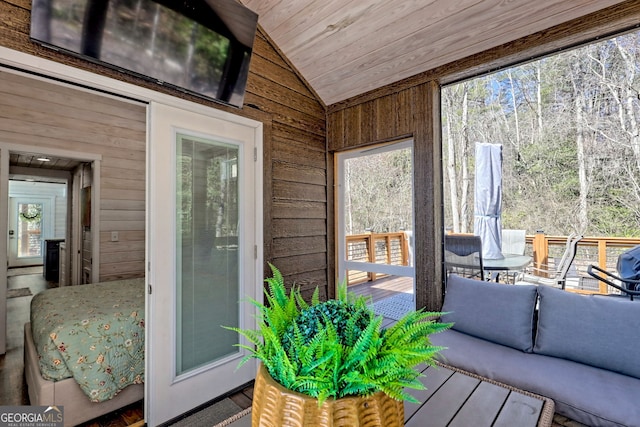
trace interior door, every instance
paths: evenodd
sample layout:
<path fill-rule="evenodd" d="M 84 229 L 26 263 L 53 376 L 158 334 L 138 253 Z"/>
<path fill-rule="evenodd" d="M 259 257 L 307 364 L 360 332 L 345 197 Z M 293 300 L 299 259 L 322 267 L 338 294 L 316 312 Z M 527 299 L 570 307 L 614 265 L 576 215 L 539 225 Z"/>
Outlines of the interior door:
<path fill-rule="evenodd" d="M 252 380 L 257 370 L 254 360 L 237 370 L 238 363 L 247 351 L 236 346 L 242 338 L 221 326 L 231 326 L 255 329 L 255 306 L 246 302 L 247 297 L 262 300 L 262 196 L 261 129 L 259 124 L 230 115 L 221 118 L 153 103 L 150 107 L 148 233 L 149 282 L 145 416 L 148 425 L 155 426 L 182 414 Z"/>
<path fill-rule="evenodd" d="M 43 261 L 43 242 L 51 231 L 51 219 L 50 200 L 46 199 L 30 197 L 10 197 L 9 209 L 8 248 L 9 267 L 16 267 L 32 265 L 41 265 Z"/>

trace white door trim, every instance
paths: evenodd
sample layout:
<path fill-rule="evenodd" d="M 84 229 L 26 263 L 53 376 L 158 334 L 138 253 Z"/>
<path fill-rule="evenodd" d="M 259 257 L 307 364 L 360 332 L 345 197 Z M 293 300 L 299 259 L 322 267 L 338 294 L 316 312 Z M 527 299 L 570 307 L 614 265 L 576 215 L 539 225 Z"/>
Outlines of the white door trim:
<path fill-rule="evenodd" d="M 8 194 L 9 172 L 9 150 L 0 146 L 0 194 L 5 196 L 0 198 L 0 241 L 5 242 L 4 244 L 0 244 L 0 323 L 0 354 L 6 354 L 7 326 L 7 276 L 8 254 L 8 221 L 9 201 Z"/>
<path fill-rule="evenodd" d="M 336 153 L 334 162 L 335 168 L 337 189 L 336 196 L 337 201 L 336 205 L 337 217 L 337 256 L 338 260 L 337 265 L 337 283 L 341 283 L 346 280 L 346 270 L 353 270 L 382 273 L 392 275 L 405 276 L 414 278 L 414 288 L 415 286 L 415 266 L 397 266 L 380 264 L 358 261 L 348 261 L 347 256 L 345 224 L 345 190 L 344 186 L 345 166 L 345 161 L 351 159 L 368 155 L 410 148 L 413 154 L 414 148 L 414 140 L 411 138 L 403 140 L 400 140 L 372 147 L 355 149 Z"/>

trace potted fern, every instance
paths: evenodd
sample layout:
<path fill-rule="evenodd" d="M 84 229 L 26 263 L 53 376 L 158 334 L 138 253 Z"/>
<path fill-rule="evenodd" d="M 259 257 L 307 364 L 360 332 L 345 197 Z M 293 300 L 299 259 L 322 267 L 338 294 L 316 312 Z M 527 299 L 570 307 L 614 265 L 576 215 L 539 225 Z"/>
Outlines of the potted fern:
<path fill-rule="evenodd" d="M 367 304 L 367 299 L 348 293 L 345 284 L 340 286 L 337 299 L 320 302 L 317 288 L 309 304 L 302 298 L 299 288 L 294 287 L 287 294 L 282 274 L 275 266 L 270 265 L 274 276 L 265 280 L 268 285 L 265 295 L 268 304 L 250 300 L 259 310 L 259 330 L 229 328 L 245 336 L 252 345 L 244 347 L 251 353 L 241 360 L 240 365 L 254 357 L 261 361 L 254 387 L 252 414 L 252 426 L 299 425 L 404 426 L 404 400 L 417 402 L 404 388 L 424 389 L 415 366 L 422 363 L 434 364 L 433 358 L 441 348 L 430 345 L 429 335 L 445 330 L 452 325 L 432 321 L 442 313 L 411 311 L 387 329 L 382 328 L 382 317 L 374 314 Z"/>

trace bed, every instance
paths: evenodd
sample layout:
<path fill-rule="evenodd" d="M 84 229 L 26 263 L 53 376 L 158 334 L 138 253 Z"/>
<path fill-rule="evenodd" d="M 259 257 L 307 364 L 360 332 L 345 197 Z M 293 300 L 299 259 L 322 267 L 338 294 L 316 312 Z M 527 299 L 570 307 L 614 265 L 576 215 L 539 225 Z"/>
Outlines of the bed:
<path fill-rule="evenodd" d="M 128 279 L 117 281 L 49 289 L 34 296 L 31 305 L 30 323 L 25 324 L 25 373 L 31 405 L 50 405 L 63 406 L 65 426 L 76 425 L 140 400 L 144 397 L 144 279 Z"/>

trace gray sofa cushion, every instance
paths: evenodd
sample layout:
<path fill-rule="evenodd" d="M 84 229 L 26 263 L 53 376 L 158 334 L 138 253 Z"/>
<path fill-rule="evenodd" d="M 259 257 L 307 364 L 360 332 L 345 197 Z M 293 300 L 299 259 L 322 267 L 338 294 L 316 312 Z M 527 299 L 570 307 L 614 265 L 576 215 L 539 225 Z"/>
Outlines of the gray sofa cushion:
<path fill-rule="evenodd" d="M 442 316 L 442 321 L 455 323 L 452 328 L 458 331 L 527 352 L 531 352 L 533 347 L 533 337 L 534 315 L 537 287 L 532 285 L 513 286 L 464 278 L 456 275 L 451 275 L 447 281 L 446 293 L 442 310 L 450 313 Z"/>
<path fill-rule="evenodd" d="M 640 406 L 637 401 L 640 394 L 640 381 L 632 377 L 563 359 L 523 352 L 451 330 L 429 336 L 434 345 L 448 347 L 437 356 L 442 362 L 515 387 L 554 399 L 556 412 L 580 423 L 591 426 L 640 427 Z"/>
<path fill-rule="evenodd" d="M 640 378 L 640 302 L 604 296 L 584 296 L 548 287 L 541 286 L 538 291 L 540 296 L 537 333 L 534 351 L 536 353 L 563 358 L 603 368 Z"/>

